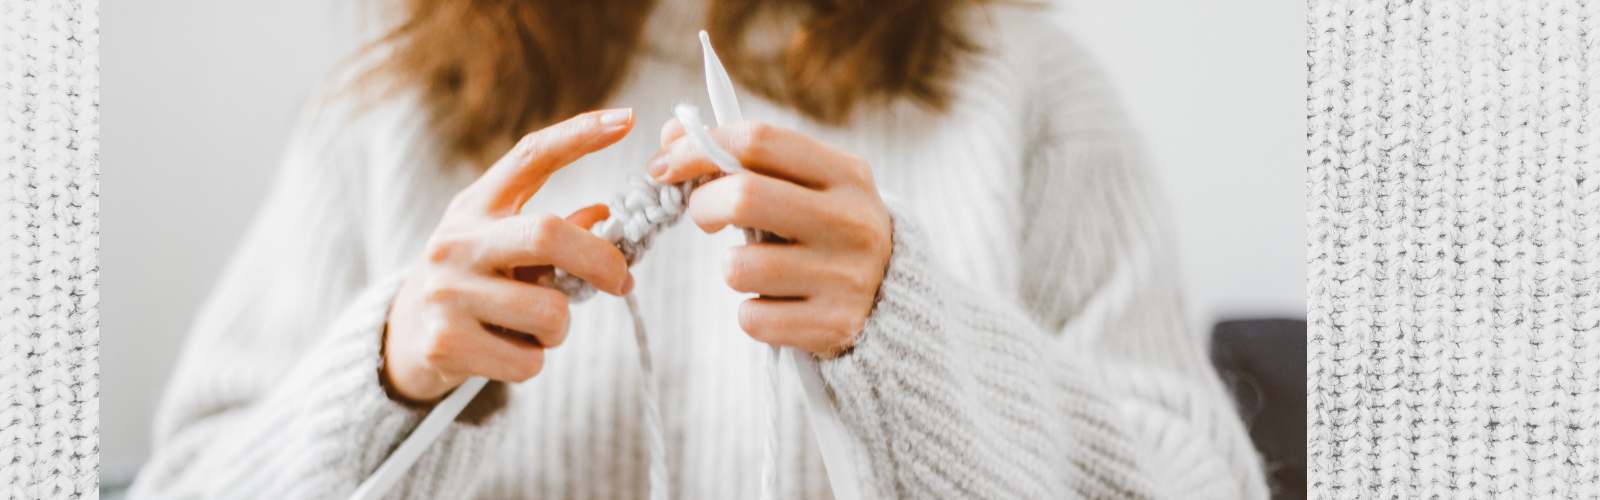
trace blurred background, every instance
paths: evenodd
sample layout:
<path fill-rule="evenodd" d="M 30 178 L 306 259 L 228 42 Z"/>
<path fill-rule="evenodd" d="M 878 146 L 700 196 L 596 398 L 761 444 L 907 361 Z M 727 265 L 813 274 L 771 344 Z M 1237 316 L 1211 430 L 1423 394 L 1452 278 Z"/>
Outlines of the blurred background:
<path fill-rule="evenodd" d="M 153 413 L 192 316 L 254 213 L 279 159 L 290 125 L 310 91 L 372 29 L 369 13 L 376 1 L 281 0 L 272 2 L 169 0 L 154 2 L 105 2 L 102 6 L 102 269 L 102 477 L 110 484 L 130 475 L 147 454 Z M 1219 320 L 1269 317 L 1304 318 L 1304 44 L 1303 3 L 1268 0 L 1074 0 L 1053 2 L 1048 14 L 1073 30 L 1096 53 L 1121 87 L 1124 101 L 1144 133 L 1176 218 L 1196 331 L 1209 331 Z"/>

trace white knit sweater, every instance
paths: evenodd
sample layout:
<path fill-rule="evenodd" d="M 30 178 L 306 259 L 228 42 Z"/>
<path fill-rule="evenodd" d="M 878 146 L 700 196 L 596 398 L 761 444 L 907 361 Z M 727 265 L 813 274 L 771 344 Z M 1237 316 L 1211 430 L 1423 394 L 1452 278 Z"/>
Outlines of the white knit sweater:
<path fill-rule="evenodd" d="M 99 11 L 95 3 L 57 0 L 0 0 L 0 498 L 90 498 L 97 494 L 100 446 L 99 279 L 100 134 Z"/>
<path fill-rule="evenodd" d="M 1390 2 L 1378 5 L 1362 0 L 1318 0 L 1308 3 L 1307 181 L 1308 259 L 1307 441 L 1308 487 L 1322 498 L 1600 498 L 1600 182 L 1600 2 L 1581 0 L 1485 2 Z"/>
<path fill-rule="evenodd" d="M 1032 11 L 990 6 L 971 20 L 985 51 L 964 64 L 952 110 L 940 114 L 903 103 L 863 109 L 847 128 L 826 127 L 744 92 L 745 117 L 801 130 L 870 160 L 883 193 L 893 200 L 894 250 L 879 300 L 853 352 L 822 364 L 823 376 L 858 447 L 869 492 L 880 498 L 1059 498 L 1064 497 L 1261 498 L 1267 494 L 1257 457 L 1204 354 L 1205 336 L 1185 331 L 1172 244 L 1156 194 L 1107 82 L 1078 46 Z M 328 100 L 309 116 L 292 144 L 277 184 L 194 327 L 158 417 L 155 455 L 136 482 L 135 497 L 337 497 L 348 494 L 419 421 L 421 414 L 388 399 L 378 383 L 380 333 L 393 292 L 451 196 L 478 175 L 478 167 L 444 165 L 419 108 L 404 99 L 358 114 L 344 101 Z M 532 381 L 510 387 L 504 407 L 480 423 L 457 422 L 395 491 L 405 498 L 643 498 L 647 451 L 641 424 L 642 386 L 625 306 L 604 296 L 574 306 L 569 341 L 548 354 L 545 370 Z M 657 362 L 674 498 L 752 498 L 757 491 L 764 423 L 764 348 L 738 330 L 735 311 L 742 297 L 721 283 L 724 249 L 742 242 L 736 230 L 708 236 L 684 225 L 664 233 L 634 271 Z M 647 51 L 610 105 L 635 107 L 640 125 L 625 141 L 562 170 L 530 203 L 530 210 L 560 212 L 605 199 L 656 150 L 655 126 L 668 119 L 672 103 L 705 99 L 694 35 L 702 1 L 681 1 L 654 14 L 647 28 Z M 793 383 L 783 390 L 779 497 L 828 498 L 827 481 Z"/>

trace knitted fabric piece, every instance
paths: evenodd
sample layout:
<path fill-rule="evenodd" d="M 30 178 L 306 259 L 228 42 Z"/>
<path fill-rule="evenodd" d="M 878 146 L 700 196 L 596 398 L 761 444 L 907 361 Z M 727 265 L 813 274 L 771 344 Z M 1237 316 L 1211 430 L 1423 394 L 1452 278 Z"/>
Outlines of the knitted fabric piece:
<path fill-rule="evenodd" d="M 1600 282 L 1600 77 L 1600 3 L 1571 0 L 1480 2 L 1387 2 L 1320 0 L 1309 3 L 1307 146 L 1309 352 L 1307 358 L 1309 491 L 1320 498 L 1593 498 L 1600 495 Z"/>
<path fill-rule="evenodd" d="M 98 22 L 96 2 L 41 0 L 0 0 L 0 137 L 0 498 L 75 498 L 98 495 L 98 314 Z"/>
<path fill-rule="evenodd" d="M 644 254 L 656 234 L 674 224 L 684 212 L 690 192 L 701 183 L 702 179 L 692 179 L 678 184 L 664 185 L 644 176 L 634 176 L 629 179 L 629 189 L 617 194 L 607 203 L 610 217 L 591 226 L 591 232 L 602 239 L 617 245 L 629 266 L 635 264 Z M 575 301 L 583 301 L 593 295 L 594 290 L 585 280 L 556 268 L 550 286 L 562 291 Z"/>

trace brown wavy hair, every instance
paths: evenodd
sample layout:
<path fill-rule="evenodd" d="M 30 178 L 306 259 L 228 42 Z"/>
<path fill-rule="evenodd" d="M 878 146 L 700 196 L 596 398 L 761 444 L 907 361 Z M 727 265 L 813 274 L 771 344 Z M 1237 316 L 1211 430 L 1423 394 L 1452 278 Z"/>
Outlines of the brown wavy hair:
<path fill-rule="evenodd" d="M 417 91 L 436 134 L 443 139 L 450 155 L 486 163 L 523 134 L 563 117 L 601 106 L 625 77 L 655 0 L 399 0 L 395 6 L 398 23 L 362 52 L 388 52 L 357 80 L 359 87 L 380 86 L 384 96 L 400 89 Z M 975 48 L 958 19 L 960 7 L 983 0 L 710 0 L 706 24 L 718 43 L 718 51 L 743 86 L 826 124 L 843 124 L 861 102 L 904 97 L 934 109 L 945 109 L 958 57 Z M 744 46 L 745 30 L 758 15 L 780 8 L 804 16 L 795 30 L 776 52 L 759 55 Z"/>

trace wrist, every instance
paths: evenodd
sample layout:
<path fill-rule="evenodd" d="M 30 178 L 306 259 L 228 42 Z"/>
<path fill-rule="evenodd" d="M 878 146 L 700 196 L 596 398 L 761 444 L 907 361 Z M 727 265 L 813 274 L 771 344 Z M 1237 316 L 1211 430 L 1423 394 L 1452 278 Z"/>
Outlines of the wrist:
<path fill-rule="evenodd" d="M 391 321 L 386 321 L 380 337 L 378 372 L 379 382 L 385 393 L 391 400 L 415 408 L 427 408 L 438 402 L 449 389 L 448 387 L 435 390 L 430 389 L 428 382 L 425 377 L 421 377 L 400 368 L 391 358 L 390 339 Z"/>

